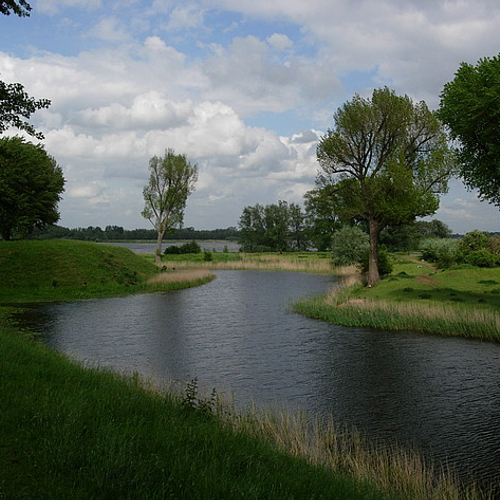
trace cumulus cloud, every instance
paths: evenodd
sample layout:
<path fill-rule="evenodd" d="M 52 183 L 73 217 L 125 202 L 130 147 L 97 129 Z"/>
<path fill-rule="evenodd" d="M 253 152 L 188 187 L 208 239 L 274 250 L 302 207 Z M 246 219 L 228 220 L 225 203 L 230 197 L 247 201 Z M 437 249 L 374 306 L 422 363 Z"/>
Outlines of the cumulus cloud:
<path fill-rule="evenodd" d="M 463 59 L 473 63 L 481 57 L 495 54 L 500 46 L 500 7 L 487 0 L 434 1 L 400 0 L 314 0 L 287 0 L 236 2 L 229 0 L 193 0 L 184 4 L 170 0 L 104 2 L 97 0 L 37 0 L 33 6 L 37 14 L 29 22 L 52 21 L 54 43 L 48 44 L 23 32 L 23 50 L 0 52 L 2 79 L 8 82 L 21 81 L 31 96 L 52 99 L 52 107 L 35 113 L 33 123 L 46 134 L 45 146 L 61 165 L 68 183 L 61 208 L 62 223 L 69 226 L 117 224 L 129 227 L 145 227 L 141 217 L 143 185 L 148 181 L 148 159 L 170 147 L 200 165 L 198 187 L 187 205 L 186 224 L 201 228 L 235 225 L 244 206 L 285 200 L 300 202 L 304 193 L 313 187 L 317 168 L 315 149 L 319 138 L 332 123 L 331 113 L 355 92 L 371 93 L 373 86 L 388 85 L 436 107 L 443 84 L 450 80 Z M 454 186 L 439 212 L 454 230 L 465 221 L 475 224 L 485 212 L 493 221 L 493 209 L 467 193 L 456 194 Z M 67 50 L 54 49 L 59 36 L 75 45 Z"/>

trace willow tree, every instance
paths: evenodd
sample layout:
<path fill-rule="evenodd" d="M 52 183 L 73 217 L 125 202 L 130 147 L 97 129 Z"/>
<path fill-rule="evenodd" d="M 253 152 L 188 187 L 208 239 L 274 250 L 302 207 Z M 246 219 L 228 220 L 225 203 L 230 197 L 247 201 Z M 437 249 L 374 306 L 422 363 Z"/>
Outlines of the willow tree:
<path fill-rule="evenodd" d="M 374 90 L 370 100 L 356 95 L 336 111 L 333 117 L 335 126 L 321 138 L 317 148 L 317 157 L 320 169 L 316 182 L 319 189 L 329 186 L 329 191 L 335 193 L 340 218 L 364 222 L 367 226 L 369 237 L 369 268 L 367 276 L 368 286 L 380 281 L 378 266 L 379 233 L 386 227 L 411 222 L 417 217 L 432 215 L 439 208 L 439 195 L 447 192 L 447 184 L 455 166 L 454 155 L 447 143 L 447 137 L 440 121 L 423 101 L 415 104 L 409 96 L 399 96 L 386 87 Z"/>
<path fill-rule="evenodd" d="M 185 154 L 175 154 L 173 149 L 167 149 L 163 157 L 153 156 L 149 162 L 150 180 L 143 190 L 145 205 L 142 215 L 150 221 L 157 232 L 156 263 L 161 263 L 161 248 L 164 235 L 169 230 L 182 225 L 188 196 L 194 191 L 194 187 L 198 177 L 198 166 L 187 161 Z"/>

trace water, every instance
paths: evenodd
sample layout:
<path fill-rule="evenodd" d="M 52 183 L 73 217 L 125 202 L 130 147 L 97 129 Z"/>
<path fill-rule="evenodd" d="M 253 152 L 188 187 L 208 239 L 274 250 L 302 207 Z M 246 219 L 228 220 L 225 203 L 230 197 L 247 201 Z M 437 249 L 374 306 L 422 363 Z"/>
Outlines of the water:
<path fill-rule="evenodd" d="M 239 252 L 240 246 L 237 242 L 226 240 L 198 240 L 197 242 L 203 250 L 218 252 L 222 252 L 226 249 L 230 252 Z M 155 254 L 156 250 L 156 242 L 131 242 L 101 242 L 104 244 L 109 245 L 122 246 L 131 250 L 136 253 L 143 254 L 143 253 L 150 254 Z M 181 246 L 189 242 L 191 240 L 178 240 L 174 241 L 164 240 L 162 247 L 163 252 L 168 246 Z"/>
<path fill-rule="evenodd" d="M 393 333 L 361 328 L 345 328 L 305 318 L 290 311 L 289 304 L 306 295 L 316 295 L 331 287 L 334 278 L 289 272 L 217 271 L 217 280 L 200 287 L 181 291 L 39 306 L 31 314 L 49 345 L 78 359 L 162 379 L 187 381 L 197 377 L 203 386 L 234 393 L 238 404 L 277 405 L 304 410 L 321 418 L 332 416 L 336 422 L 356 427 L 371 439 L 399 443 L 446 463 L 463 476 L 473 473 L 478 479 L 500 480 L 500 346 L 492 343 L 403 332 Z"/>

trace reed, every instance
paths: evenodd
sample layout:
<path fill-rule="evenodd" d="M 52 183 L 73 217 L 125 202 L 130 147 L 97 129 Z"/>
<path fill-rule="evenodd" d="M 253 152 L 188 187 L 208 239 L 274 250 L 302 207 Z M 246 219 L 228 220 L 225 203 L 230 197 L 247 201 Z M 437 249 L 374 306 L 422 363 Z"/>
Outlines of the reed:
<path fill-rule="evenodd" d="M 500 314 L 496 311 L 459 305 L 450 306 L 442 304 L 393 302 L 360 298 L 353 292 L 349 293 L 342 293 L 343 302 L 338 293 L 331 292 L 323 297 L 299 302 L 294 306 L 296 311 L 309 317 L 325 320 L 337 324 L 348 326 L 363 326 L 375 328 L 394 330 L 409 330 L 451 336 L 459 336 L 478 339 L 500 341 Z"/>
<path fill-rule="evenodd" d="M 338 428 L 331 419 L 325 422 L 310 419 L 305 412 L 292 412 L 282 409 L 260 409 L 255 406 L 243 412 L 235 410 L 234 403 L 213 392 L 207 397 L 197 395 L 196 380 L 188 385 L 188 400 L 192 408 L 205 413 L 209 410 L 233 432 L 247 434 L 268 442 L 279 449 L 305 459 L 313 465 L 323 467 L 373 485 L 378 489 L 413 500 L 493 500 L 494 496 L 489 490 L 482 490 L 474 484 L 464 485 L 449 470 L 436 468 L 417 453 L 408 451 L 396 446 L 371 445 L 355 430 L 351 430 L 345 427 Z"/>
<path fill-rule="evenodd" d="M 193 269 L 191 270 L 183 270 L 167 272 L 163 272 L 154 276 L 148 280 L 148 286 L 150 290 L 158 289 L 162 290 L 175 288 L 177 286 L 181 286 L 182 288 L 186 288 L 190 286 L 195 286 L 212 281 L 216 276 L 208 270 L 202 269 Z"/>
<path fill-rule="evenodd" d="M 301 272 L 307 272 L 321 274 L 333 274 L 333 271 L 330 258 L 326 253 L 308 252 L 304 253 L 286 253 L 282 254 L 268 253 L 240 253 L 236 254 L 212 253 L 213 259 L 209 262 L 204 262 L 201 256 L 173 256 L 169 255 L 163 257 L 163 262 L 167 267 L 179 269 L 191 269 L 195 268 L 200 269 L 229 270 L 277 270 Z"/>

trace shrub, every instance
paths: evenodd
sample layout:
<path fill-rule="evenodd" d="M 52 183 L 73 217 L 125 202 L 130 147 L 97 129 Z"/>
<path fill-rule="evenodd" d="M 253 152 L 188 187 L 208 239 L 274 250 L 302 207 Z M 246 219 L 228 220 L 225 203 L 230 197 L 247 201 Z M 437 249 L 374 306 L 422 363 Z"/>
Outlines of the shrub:
<path fill-rule="evenodd" d="M 465 256 L 465 262 L 471 265 L 479 267 L 495 267 L 499 258 L 484 248 L 467 253 Z"/>
<path fill-rule="evenodd" d="M 201 248 L 199 244 L 194 241 L 189 242 L 180 246 L 170 246 L 165 249 L 164 254 L 194 254 L 201 253 Z"/>
<path fill-rule="evenodd" d="M 368 235 L 358 227 L 343 227 L 334 233 L 332 240 L 333 263 L 337 266 L 342 266 L 361 263 L 367 256 L 369 248 L 369 242 Z"/>
<path fill-rule="evenodd" d="M 424 260 L 435 263 L 441 268 L 448 268 L 457 262 L 457 255 L 458 243 L 456 240 L 435 238 L 429 238 L 422 241 L 420 245 L 420 251 Z"/>
<path fill-rule="evenodd" d="M 212 260 L 212 253 L 208 251 L 204 251 L 204 261 L 209 262 L 213 261 Z"/>

